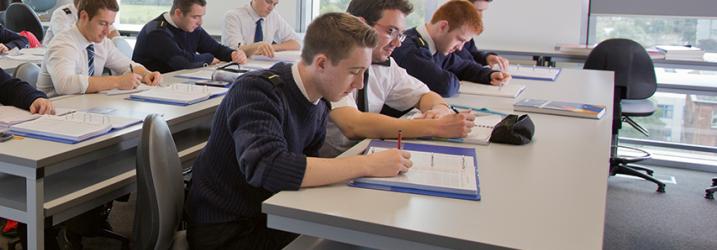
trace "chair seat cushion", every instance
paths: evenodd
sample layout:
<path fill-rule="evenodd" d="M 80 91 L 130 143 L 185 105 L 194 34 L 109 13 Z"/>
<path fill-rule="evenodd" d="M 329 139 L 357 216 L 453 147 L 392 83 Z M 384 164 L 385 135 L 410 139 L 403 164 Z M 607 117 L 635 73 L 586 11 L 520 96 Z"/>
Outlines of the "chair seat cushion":
<path fill-rule="evenodd" d="M 620 103 L 622 114 L 626 116 L 649 116 L 653 114 L 656 110 L 655 104 L 651 101 L 647 99 L 631 100 L 627 99 L 623 99 Z"/>

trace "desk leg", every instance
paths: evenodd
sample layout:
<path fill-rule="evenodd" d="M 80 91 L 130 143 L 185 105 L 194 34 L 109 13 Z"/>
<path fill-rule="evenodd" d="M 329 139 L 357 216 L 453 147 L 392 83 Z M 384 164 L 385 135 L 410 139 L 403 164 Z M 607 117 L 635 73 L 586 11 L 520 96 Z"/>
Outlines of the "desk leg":
<path fill-rule="evenodd" d="M 44 176 L 43 178 L 31 179 L 30 178 L 26 179 L 27 219 L 27 239 L 28 249 L 44 250 L 44 206 L 43 208 L 44 200 Z"/>

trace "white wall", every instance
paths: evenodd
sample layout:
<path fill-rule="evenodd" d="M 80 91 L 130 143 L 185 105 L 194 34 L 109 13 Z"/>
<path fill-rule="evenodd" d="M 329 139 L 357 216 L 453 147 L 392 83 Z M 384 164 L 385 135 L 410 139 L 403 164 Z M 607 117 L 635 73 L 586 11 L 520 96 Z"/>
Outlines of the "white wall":
<path fill-rule="evenodd" d="M 225 12 L 230 9 L 237 8 L 249 3 L 249 0 L 207 0 L 207 6 L 206 15 L 204 16 L 203 25 L 204 29 L 208 30 L 210 34 L 215 34 L 220 35 L 221 33 Z M 295 0 L 281 0 L 274 11 L 276 11 L 295 28 L 298 23 L 299 18 L 298 15 L 299 1 Z"/>
<path fill-rule="evenodd" d="M 552 51 L 556 43 L 579 43 L 585 36 L 581 37 L 581 27 L 585 25 L 587 14 L 587 0 L 502 0 L 492 2 L 489 9 L 485 12 L 484 21 L 485 30 L 476 40 L 479 48 L 492 49 L 519 50 L 548 50 Z"/>

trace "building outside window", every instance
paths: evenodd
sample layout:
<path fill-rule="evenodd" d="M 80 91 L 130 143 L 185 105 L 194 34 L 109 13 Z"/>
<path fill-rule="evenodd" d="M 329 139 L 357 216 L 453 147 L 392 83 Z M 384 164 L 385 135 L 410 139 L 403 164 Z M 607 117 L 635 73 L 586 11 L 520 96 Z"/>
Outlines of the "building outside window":
<path fill-rule="evenodd" d="M 120 8 L 121 11 L 118 14 L 118 23 L 124 25 L 143 25 L 165 12 L 169 11 L 172 4 L 173 0 L 119 0 Z"/>

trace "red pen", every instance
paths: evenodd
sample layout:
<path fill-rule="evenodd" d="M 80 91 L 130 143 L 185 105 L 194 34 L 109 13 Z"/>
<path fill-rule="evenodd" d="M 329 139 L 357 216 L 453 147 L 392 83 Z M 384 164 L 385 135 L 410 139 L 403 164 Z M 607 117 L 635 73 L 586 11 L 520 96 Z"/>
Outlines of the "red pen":
<path fill-rule="evenodd" d="M 398 130 L 397 145 L 397 149 L 401 150 L 402 148 L 401 142 L 402 138 L 402 130 Z"/>

